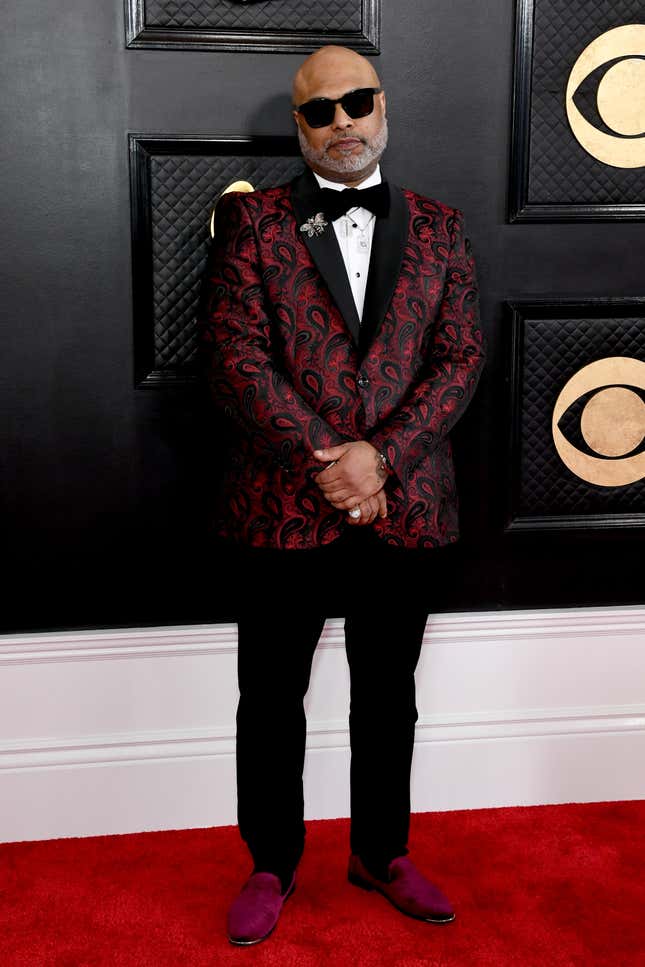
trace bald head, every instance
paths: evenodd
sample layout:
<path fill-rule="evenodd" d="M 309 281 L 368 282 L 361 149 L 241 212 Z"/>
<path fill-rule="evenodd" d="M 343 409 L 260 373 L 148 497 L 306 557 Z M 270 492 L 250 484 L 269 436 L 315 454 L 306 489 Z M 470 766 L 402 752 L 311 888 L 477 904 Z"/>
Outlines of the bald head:
<path fill-rule="evenodd" d="M 301 104 L 315 97 L 334 97 L 342 94 L 349 90 L 365 87 L 380 87 L 380 80 L 371 62 L 357 52 L 345 47 L 330 45 L 321 48 L 310 55 L 303 63 L 295 75 L 293 83 L 293 106 Z"/>
<path fill-rule="evenodd" d="M 387 143 L 386 100 L 378 76 L 370 61 L 354 51 L 344 47 L 330 45 L 319 49 L 307 58 L 296 73 L 293 84 L 293 114 L 304 159 L 313 171 L 325 178 L 348 185 L 358 185 L 374 171 Z M 316 99 L 328 100 L 332 105 L 318 103 L 318 114 L 300 110 L 306 103 Z M 346 100 L 346 96 L 369 88 L 371 93 L 359 94 L 358 106 L 353 99 Z M 321 104 L 323 124 L 319 123 Z"/>

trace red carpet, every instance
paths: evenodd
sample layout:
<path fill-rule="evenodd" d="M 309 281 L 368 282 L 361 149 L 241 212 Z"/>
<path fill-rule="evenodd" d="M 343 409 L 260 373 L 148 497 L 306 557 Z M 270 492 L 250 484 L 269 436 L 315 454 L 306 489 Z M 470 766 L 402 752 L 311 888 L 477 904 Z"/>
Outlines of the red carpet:
<path fill-rule="evenodd" d="M 175 831 L 0 845 L 0 964 L 4 967 L 211 967 L 243 964 L 261 967 L 354 967 L 452 967 L 596 965 L 639 967 L 645 964 L 645 801 L 419 814 L 413 817 L 410 849 L 417 863 L 443 887 L 455 904 L 458 919 L 448 926 L 431 926 L 402 916 L 381 897 L 352 888 L 345 879 L 347 820 L 309 822 L 308 841 L 295 894 L 288 902 L 274 936 L 259 946 L 239 949 L 227 943 L 224 933 L 225 912 L 249 867 L 235 828 Z"/>

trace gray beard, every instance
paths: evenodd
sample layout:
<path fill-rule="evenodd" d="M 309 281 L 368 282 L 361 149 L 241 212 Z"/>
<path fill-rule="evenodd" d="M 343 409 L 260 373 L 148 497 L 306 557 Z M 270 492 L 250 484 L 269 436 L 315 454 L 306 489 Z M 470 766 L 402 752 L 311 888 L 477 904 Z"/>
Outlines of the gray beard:
<path fill-rule="evenodd" d="M 328 170 L 338 174 L 346 174 L 359 172 L 367 168 L 374 162 L 379 160 L 387 145 L 388 135 L 387 120 L 384 116 L 381 128 L 370 142 L 360 137 L 365 149 L 360 154 L 337 158 L 329 157 L 328 148 L 338 139 L 329 139 L 322 148 L 317 150 L 311 147 L 300 128 L 298 128 L 298 137 L 301 151 L 304 159 L 310 166 L 316 164 Z M 351 137 L 359 137 L 354 132 Z"/>

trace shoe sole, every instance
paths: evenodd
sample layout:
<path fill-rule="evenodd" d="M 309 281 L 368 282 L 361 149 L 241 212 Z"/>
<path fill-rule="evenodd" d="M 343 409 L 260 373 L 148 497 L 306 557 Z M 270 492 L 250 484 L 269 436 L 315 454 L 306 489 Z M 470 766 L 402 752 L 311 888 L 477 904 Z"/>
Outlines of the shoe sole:
<path fill-rule="evenodd" d="M 276 928 L 282 908 L 291 895 L 295 892 L 296 885 L 295 882 L 285 896 L 283 902 L 278 918 L 272 928 L 264 936 L 251 940 L 243 940 L 234 938 L 228 935 L 228 939 L 231 944 L 238 946 L 251 946 L 262 942 L 269 938 Z"/>
<path fill-rule="evenodd" d="M 361 878 L 355 874 L 348 873 L 348 880 L 351 884 L 360 888 L 368 892 L 377 892 L 382 896 L 396 909 L 405 915 L 418 920 L 438 925 L 444 925 L 452 922 L 457 918 L 454 913 L 450 916 L 439 918 L 425 917 L 411 913 L 396 903 L 384 892 L 377 887 Z"/>

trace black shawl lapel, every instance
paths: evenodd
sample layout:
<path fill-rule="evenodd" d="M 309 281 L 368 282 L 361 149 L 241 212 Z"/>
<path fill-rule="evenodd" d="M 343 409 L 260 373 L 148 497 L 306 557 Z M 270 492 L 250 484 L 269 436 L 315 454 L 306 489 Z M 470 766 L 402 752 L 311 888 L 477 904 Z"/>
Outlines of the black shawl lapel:
<path fill-rule="evenodd" d="M 333 226 L 330 222 L 321 235 L 311 237 L 299 231 L 299 227 L 310 217 L 315 214 L 315 205 L 312 200 L 319 186 L 309 168 L 305 172 L 293 181 L 291 186 L 292 192 L 291 196 L 299 235 L 306 245 L 342 316 L 356 344 L 359 342 L 360 323 L 342 255 Z"/>
<path fill-rule="evenodd" d="M 388 218 L 377 218 L 375 222 L 365 300 L 360 333 L 360 348 L 363 355 L 376 336 L 392 299 L 400 274 L 402 261 L 409 230 L 409 209 L 402 189 L 390 183 L 390 212 Z"/>

